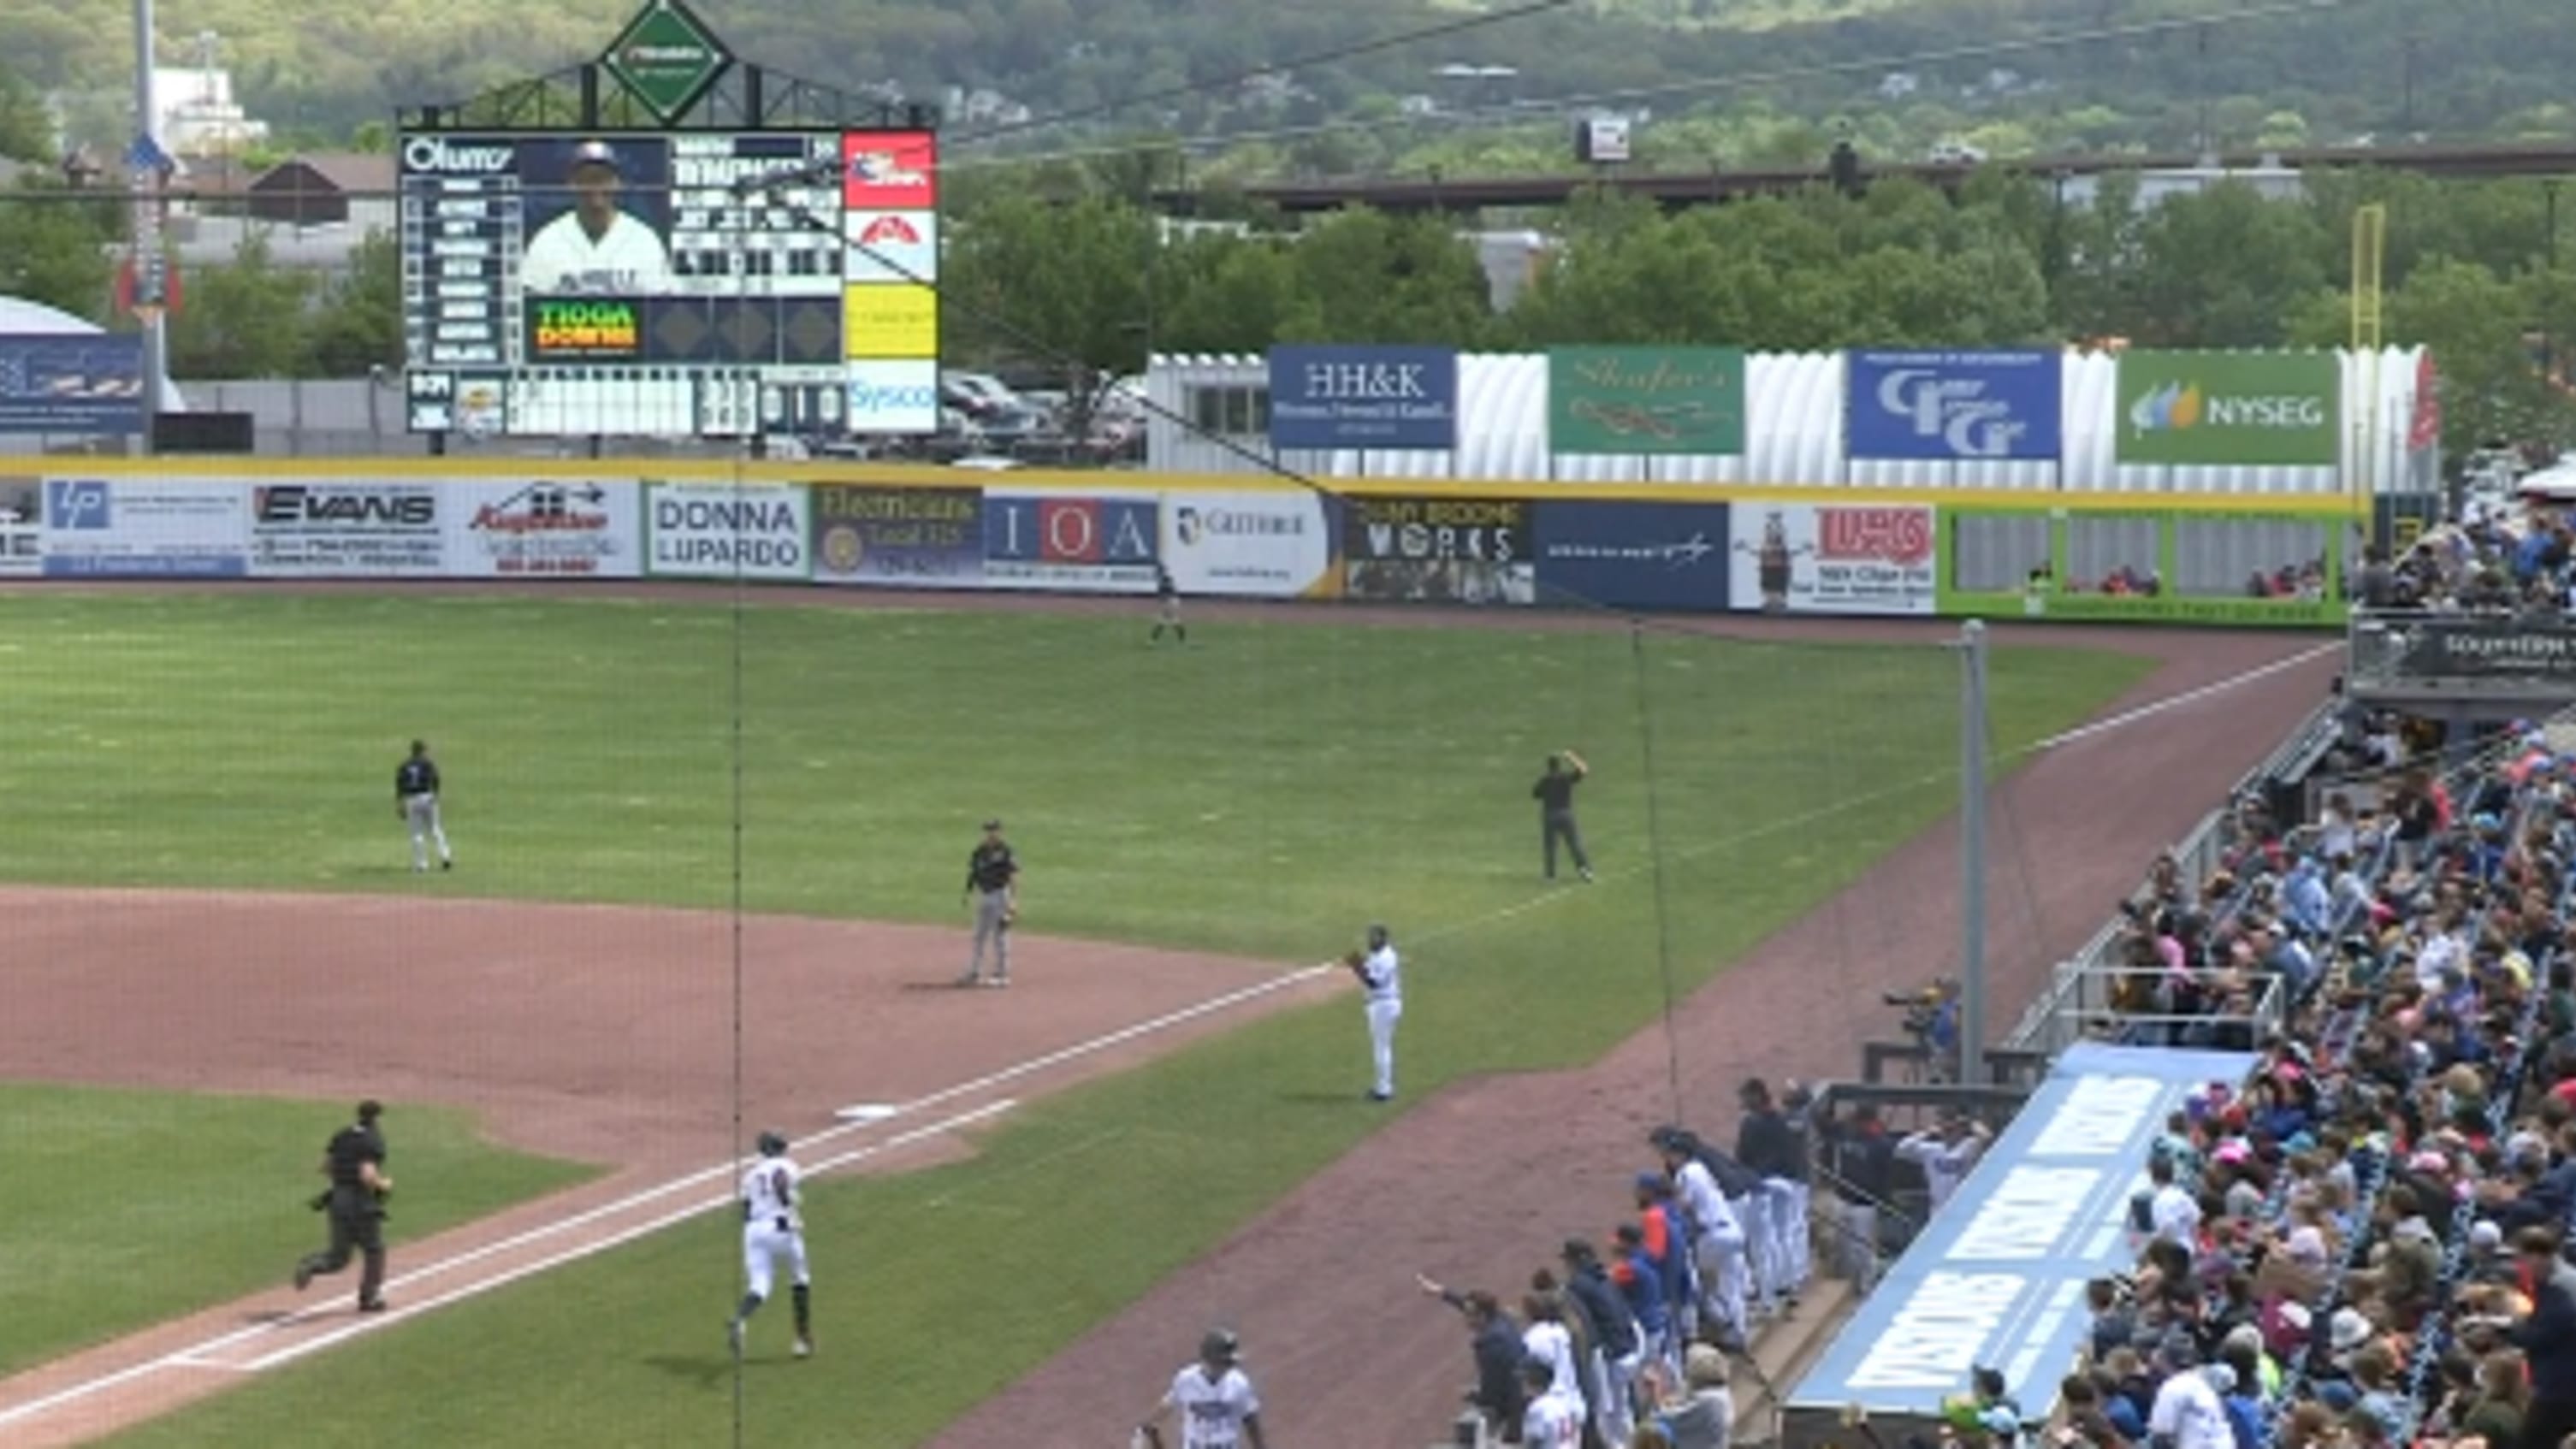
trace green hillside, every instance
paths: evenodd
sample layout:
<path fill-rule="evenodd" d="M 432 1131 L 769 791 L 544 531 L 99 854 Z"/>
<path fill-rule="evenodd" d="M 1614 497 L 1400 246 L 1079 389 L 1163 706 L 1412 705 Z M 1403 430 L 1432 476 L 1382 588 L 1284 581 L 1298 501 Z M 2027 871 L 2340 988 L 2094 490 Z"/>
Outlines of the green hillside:
<path fill-rule="evenodd" d="M 1255 95 L 1230 86 L 1093 118 L 1093 131 L 1163 128 L 1193 135 L 1271 130 L 1392 112 L 1406 96 L 1425 96 L 1451 112 L 1530 104 L 1524 115 L 1557 126 L 1564 98 L 1634 92 L 1659 124 L 1704 107 L 1922 135 L 1987 130 L 1999 144 L 2187 145 L 2206 116 L 2225 140 L 2337 141 L 2420 132 L 2446 137 L 2571 133 L 2556 81 L 2576 59 L 2562 0 L 2483 0 L 2472 24 L 2430 24 L 2410 0 L 2326 0 L 2304 7 L 2231 0 L 1574 0 L 1564 8 L 1318 66 L 1293 67 L 1275 91 Z M 1058 0 L 706 0 L 700 10 L 746 55 L 833 86 L 897 85 L 912 97 L 942 100 L 950 85 L 995 92 L 1041 117 L 1189 87 L 1431 25 L 1508 0 Z M 498 0 L 194 0 L 162 7 L 166 60 L 193 59 L 199 34 L 211 31 L 248 107 L 290 137 L 342 137 L 400 103 L 456 99 L 497 81 L 598 51 L 632 0 L 569 0 L 534 8 Z M 9 68 L 66 87 L 80 127 L 122 136 L 117 107 L 130 44 L 128 9 L 117 0 L 0 0 Z M 1436 73 L 1460 64 L 1515 72 L 1465 83 Z M 1082 134 L 1053 127 L 1031 141 L 1061 147 Z M 1307 162 L 1372 160 L 1341 149 Z M 2093 37 L 2033 47 L 2034 37 Z"/>

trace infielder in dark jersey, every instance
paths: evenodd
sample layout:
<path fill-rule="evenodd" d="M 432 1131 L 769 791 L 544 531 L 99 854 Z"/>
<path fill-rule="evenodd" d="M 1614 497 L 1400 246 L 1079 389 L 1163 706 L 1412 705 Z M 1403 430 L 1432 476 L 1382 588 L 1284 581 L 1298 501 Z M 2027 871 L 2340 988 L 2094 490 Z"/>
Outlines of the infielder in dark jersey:
<path fill-rule="evenodd" d="M 398 817 L 405 820 L 409 828 L 415 872 L 427 871 L 427 846 L 434 841 L 442 870 L 453 869 L 452 853 L 443 829 L 439 801 L 441 777 L 424 741 L 414 740 L 408 757 L 399 765 L 394 785 Z"/>
<path fill-rule="evenodd" d="M 957 981 L 959 986 L 976 986 L 988 980 L 993 987 L 1007 987 L 1009 979 L 1008 934 L 1016 918 L 1016 880 L 1019 869 L 1012 849 L 1003 838 L 1000 819 L 985 821 L 983 839 L 970 855 L 965 886 L 966 895 L 975 907 L 975 935 L 969 970 Z M 983 966 L 989 943 L 995 968 L 990 979 L 983 976 Z"/>

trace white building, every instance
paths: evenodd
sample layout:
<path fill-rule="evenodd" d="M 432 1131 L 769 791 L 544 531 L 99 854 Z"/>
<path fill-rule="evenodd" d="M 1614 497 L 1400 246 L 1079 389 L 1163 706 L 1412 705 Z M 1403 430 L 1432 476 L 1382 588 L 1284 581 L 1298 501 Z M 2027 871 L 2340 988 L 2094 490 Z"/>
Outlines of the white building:
<path fill-rule="evenodd" d="M 1842 353 L 1752 354 L 1745 359 L 1745 447 L 1741 455 L 1643 457 L 1551 454 L 1548 433 L 1549 359 L 1543 354 L 1460 354 L 1457 359 L 1458 447 L 1452 451 L 1276 450 L 1267 443 L 1268 364 L 1260 357 L 1156 355 L 1149 368 L 1148 466 L 1152 471 L 1226 473 L 1263 471 L 1235 450 L 1246 449 L 1306 476 L 1589 482 L 1656 482 L 1877 489 L 1970 488 L 2101 493 L 2330 495 L 2367 476 L 2379 492 L 2416 491 L 2438 479 L 2433 454 L 2408 448 L 2422 349 L 2389 349 L 2376 356 L 2341 351 L 2343 454 L 2336 467 L 2206 467 L 2179 483 L 2172 469 L 2116 462 L 2118 358 L 2113 354 L 2068 352 L 2061 358 L 2062 462 L 1854 461 L 1845 446 L 1846 362 Z"/>
<path fill-rule="evenodd" d="M 267 123 L 252 119 L 235 99 L 230 71 L 220 67 L 161 67 L 153 68 L 154 135 L 166 152 L 181 158 L 235 153 L 264 141 L 270 132 Z"/>

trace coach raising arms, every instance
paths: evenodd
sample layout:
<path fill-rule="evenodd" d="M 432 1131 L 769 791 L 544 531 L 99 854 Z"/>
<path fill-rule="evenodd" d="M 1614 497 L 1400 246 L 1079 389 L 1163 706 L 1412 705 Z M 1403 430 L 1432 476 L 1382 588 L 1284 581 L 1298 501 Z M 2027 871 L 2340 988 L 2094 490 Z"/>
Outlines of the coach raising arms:
<path fill-rule="evenodd" d="M 1583 881 L 1590 882 L 1593 876 L 1576 821 L 1573 800 L 1575 788 L 1589 776 L 1589 766 L 1570 748 L 1547 758 L 1544 773 L 1534 785 L 1530 795 L 1541 804 L 1544 872 L 1546 879 L 1556 879 L 1558 845 L 1562 839 Z"/>

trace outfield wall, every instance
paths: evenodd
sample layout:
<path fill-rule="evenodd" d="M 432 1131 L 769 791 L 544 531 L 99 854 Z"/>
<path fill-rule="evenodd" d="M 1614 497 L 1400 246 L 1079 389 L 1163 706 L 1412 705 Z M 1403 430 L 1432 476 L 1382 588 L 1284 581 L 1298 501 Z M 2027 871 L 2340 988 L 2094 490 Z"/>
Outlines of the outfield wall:
<path fill-rule="evenodd" d="M 460 460 L 76 460 L 0 479 L 0 576 L 43 579 L 516 580 L 744 579 L 765 584 L 1146 594 L 1161 564 L 1187 596 L 1867 616 L 2002 616 L 2333 627 L 2345 621 L 2341 584 L 2361 519 L 2350 498 L 2049 495 L 1915 490 L 1884 494 L 1707 486 L 1335 480 L 1329 493 L 1266 477 L 975 471 L 900 466 Z M 2286 569 L 2305 574 L 2301 593 L 2258 598 L 2251 581 Z M 2104 593 L 2098 582 L 2123 569 L 2156 578 L 2156 594 Z M 2043 563 L 2055 584 L 2029 583 Z"/>

